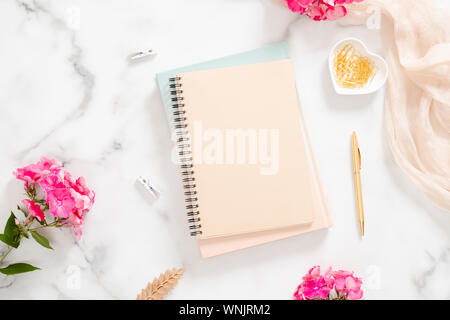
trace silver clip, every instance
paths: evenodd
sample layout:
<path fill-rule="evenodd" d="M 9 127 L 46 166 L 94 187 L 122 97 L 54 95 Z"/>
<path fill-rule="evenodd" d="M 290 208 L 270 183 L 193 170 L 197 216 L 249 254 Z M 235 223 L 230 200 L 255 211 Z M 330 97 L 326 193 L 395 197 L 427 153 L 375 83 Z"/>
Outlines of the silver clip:
<path fill-rule="evenodd" d="M 149 180 L 140 176 L 137 180 L 140 184 L 144 188 L 147 193 L 151 194 L 154 199 L 156 199 L 159 197 L 160 193 L 160 192 L 155 189 L 150 183 Z"/>
<path fill-rule="evenodd" d="M 131 61 L 143 58 L 148 56 L 152 56 L 156 55 L 156 51 L 155 53 L 152 49 L 147 49 L 149 50 L 141 51 L 137 52 L 130 55 L 129 58 Z"/>

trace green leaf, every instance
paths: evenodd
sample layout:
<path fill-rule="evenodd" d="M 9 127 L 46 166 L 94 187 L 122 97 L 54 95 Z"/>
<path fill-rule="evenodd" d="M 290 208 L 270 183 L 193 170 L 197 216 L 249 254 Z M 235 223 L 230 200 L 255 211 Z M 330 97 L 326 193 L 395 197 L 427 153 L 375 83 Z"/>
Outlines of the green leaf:
<path fill-rule="evenodd" d="M 41 245 L 49 249 L 53 249 L 50 245 L 48 239 L 41 235 L 36 231 L 31 231 L 31 234 L 34 239 Z"/>
<path fill-rule="evenodd" d="M 40 269 L 29 264 L 23 263 L 14 263 L 16 264 L 12 264 L 4 268 L 0 268 L 0 272 L 7 275 L 19 274 L 20 273 L 30 272 L 36 270 Z"/>
<path fill-rule="evenodd" d="M 1 241 L 10 246 L 15 248 L 19 248 L 18 247 L 20 243 L 19 241 L 15 241 L 12 239 L 3 234 L 0 234 L 0 241 Z"/>
<path fill-rule="evenodd" d="M 0 235 L 0 241 L 1 241 L 15 248 L 19 247 L 20 241 L 20 230 L 18 226 L 17 226 L 15 222 L 15 218 L 16 218 L 13 212 L 11 212 L 11 214 L 5 226 L 4 233 Z"/>
<path fill-rule="evenodd" d="M 5 226 L 4 233 L 4 235 L 14 240 L 16 240 L 18 237 L 20 233 L 19 227 L 18 226 L 15 221 L 16 218 L 13 212 L 11 212 L 11 214 Z"/>

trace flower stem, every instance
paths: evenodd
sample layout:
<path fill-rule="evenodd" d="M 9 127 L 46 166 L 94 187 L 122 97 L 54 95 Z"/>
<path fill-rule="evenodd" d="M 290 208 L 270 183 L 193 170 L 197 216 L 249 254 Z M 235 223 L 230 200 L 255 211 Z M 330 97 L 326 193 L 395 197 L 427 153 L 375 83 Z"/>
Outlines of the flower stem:
<path fill-rule="evenodd" d="M 29 221 L 27 225 L 27 226 L 26 232 L 28 233 L 29 229 L 30 231 L 31 226 L 33 223 L 35 218 L 33 216 Z"/>
<path fill-rule="evenodd" d="M 52 224 L 40 226 L 32 229 L 28 229 L 29 231 L 33 231 L 44 228 L 49 227 L 58 227 L 58 225 L 57 224 L 53 224 L 52 222 Z"/>
<path fill-rule="evenodd" d="M 8 256 L 11 251 L 12 251 L 13 247 L 9 247 L 9 248 L 5 253 L 0 259 L 0 263 L 2 263 L 4 259 Z"/>

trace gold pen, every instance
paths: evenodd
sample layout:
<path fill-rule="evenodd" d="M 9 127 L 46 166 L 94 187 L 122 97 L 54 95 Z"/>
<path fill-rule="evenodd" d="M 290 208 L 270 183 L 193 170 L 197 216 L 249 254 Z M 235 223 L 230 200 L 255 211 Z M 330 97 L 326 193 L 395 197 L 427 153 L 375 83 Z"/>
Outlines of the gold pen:
<path fill-rule="evenodd" d="M 355 131 L 352 134 L 352 150 L 353 164 L 355 183 L 356 202 L 357 206 L 358 214 L 361 236 L 364 236 L 364 215 L 362 195 L 361 179 L 360 175 L 361 165 L 361 157 L 358 143 Z"/>

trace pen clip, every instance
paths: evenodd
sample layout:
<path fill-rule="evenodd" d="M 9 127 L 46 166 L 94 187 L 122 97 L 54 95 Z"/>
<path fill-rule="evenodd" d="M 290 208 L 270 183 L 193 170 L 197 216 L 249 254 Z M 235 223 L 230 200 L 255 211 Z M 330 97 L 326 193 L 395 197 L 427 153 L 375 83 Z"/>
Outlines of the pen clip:
<path fill-rule="evenodd" d="M 357 146 L 357 150 L 358 154 L 357 152 L 358 158 L 358 167 L 360 171 L 361 169 L 361 156 L 359 146 Z"/>
<path fill-rule="evenodd" d="M 354 167 L 354 171 L 355 173 L 360 171 L 361 167 L 361 156 L 359 146 L 355 132 L 353 132 L 352 137 L 352 150 Z"/>

